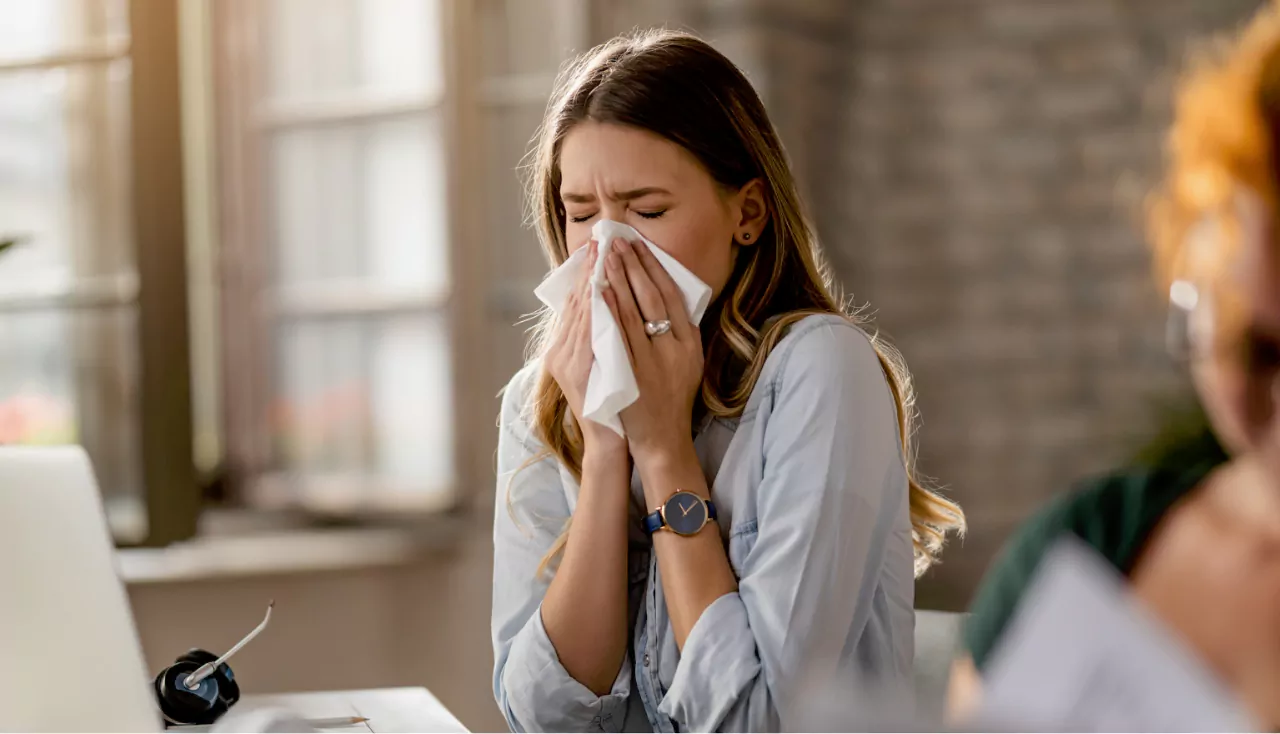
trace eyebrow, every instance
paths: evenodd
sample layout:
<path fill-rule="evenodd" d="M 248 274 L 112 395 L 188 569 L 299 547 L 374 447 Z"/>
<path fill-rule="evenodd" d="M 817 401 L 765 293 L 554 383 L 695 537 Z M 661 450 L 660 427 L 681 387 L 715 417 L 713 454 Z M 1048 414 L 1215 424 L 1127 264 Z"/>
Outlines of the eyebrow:
<path fill-rule="evenodd" d="M 626 191 L 616 192 L 611 198 L 617 201 L 628 201 L 647 196 L 658 194 L 671 195 L 668 190 L 657 187 L 645 187 Z M 561 196 L 566 203 L 592 203 L 596 201 L 596 196 L 592 194 L 566 193 Z"/>

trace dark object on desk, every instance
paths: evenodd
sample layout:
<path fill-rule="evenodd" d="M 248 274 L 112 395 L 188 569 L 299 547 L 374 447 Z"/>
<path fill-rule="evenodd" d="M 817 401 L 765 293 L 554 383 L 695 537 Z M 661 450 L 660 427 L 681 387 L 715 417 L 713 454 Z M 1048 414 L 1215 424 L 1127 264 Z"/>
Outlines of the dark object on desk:
<path fill-rule="evenodd" d="M 240 698 L 240 690 L 233 672 L 226 662 L 265 629 L 269 622 L 274 605 L 271 600 L 263 620 L 258 626 L 220 657 L 197 647 L 190 650 L 158 674 L 154 682 L 156 700 L 167 726 L 178 725 L 210 725 L 226 713 Z"/>
<path fill-rule="evenodd" d="M 155 680 L 155 689 L 157 700 L 167 725 L 203 725 L 212 724 L 240 699 L 240 690 L 233 672 L 226 663 L 219 664 L 212 674 L 197 683 L 194 688 L 187 687 L 185 680 L 203 666 L 216 661 L 219 657 L 205 650 L 195 648 L 183 655 L 172 665 L 164 669 Z"/>

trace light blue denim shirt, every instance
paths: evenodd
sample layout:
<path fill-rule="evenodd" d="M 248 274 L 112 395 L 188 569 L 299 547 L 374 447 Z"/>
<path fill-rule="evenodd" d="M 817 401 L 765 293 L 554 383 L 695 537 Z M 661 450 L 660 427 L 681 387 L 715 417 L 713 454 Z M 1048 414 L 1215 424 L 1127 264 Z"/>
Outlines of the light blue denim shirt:
<path fill-rule="evenodd" d="M 635 513 L 630 539 L 629 609 L 633 633 L 630 648 L 609 694 L 599 697 L 566 673 L 543 626 L 540 609 L 549 582 L 535 571 L 575 507 L 578 484 L 557 461 L 549 458 L 517 471 L 544 448 L 525 421 L 522 408 L 540 367 L 531 364 L 515 376 L 504 395 L 499 442 L 492 623 L 495 697 L 513 731 L 775 731 L 787 725 L 786 689 L 799 679 L 828 681 L 871 677 L 881 684 L 910 686 L 914 623 L 914 571 L 907 484 L 893 398 L 879 361 L 864 331 L 836 315 L 804 318 L 775 346 L 739 420 L 711 420 L 696 433 L 695 446 L 718 510 L 718 525 L 740 588 L 713 601 L 694 625 L 681 652 L 676 645 L 655 555 Z M 641 507 L 644 493 L 635 476 L 631 485 Z"/>

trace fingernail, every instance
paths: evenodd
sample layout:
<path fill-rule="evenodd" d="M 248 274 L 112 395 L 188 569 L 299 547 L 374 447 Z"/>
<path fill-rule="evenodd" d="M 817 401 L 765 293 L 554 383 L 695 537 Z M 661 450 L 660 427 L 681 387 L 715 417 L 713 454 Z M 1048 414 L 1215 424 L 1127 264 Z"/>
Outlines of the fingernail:
<path fill-rule="evenodd" d="M 611 252 L 607 258 L 607 266 L 615 269 L 620 266 L 620 259 L 619 255 L 615 252 Z"/>
<path fill-rule="evenodd" d="M 621 251 L 625 251 L 630 249 L 631 245 L 628 241 L 621 239 L 617 239 L 613 246 Z"/>

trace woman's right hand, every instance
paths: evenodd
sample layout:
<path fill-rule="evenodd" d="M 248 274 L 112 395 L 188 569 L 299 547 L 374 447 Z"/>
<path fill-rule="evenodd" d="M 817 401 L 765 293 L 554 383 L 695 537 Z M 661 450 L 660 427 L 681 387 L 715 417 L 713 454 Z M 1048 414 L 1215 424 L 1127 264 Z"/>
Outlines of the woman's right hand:
<path fill-rule="evenodd" d="M 556 333 L 544 358 L 546 368 L 566 397 L 569 408 L 582 432 L 586 452 L 619 452 L 624 458 L 627 453 L 627 440 L 606 426 L 583 418 L 583 408 L 588 380 L 594 357 L 591 342 L 591 322 L 590 279 L 598 254 L 598 244 L 593 240 L 586 245 L 590 249 L 577 283 L 560 317 Z"/>

